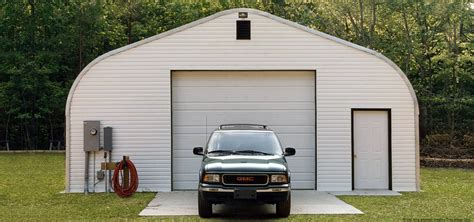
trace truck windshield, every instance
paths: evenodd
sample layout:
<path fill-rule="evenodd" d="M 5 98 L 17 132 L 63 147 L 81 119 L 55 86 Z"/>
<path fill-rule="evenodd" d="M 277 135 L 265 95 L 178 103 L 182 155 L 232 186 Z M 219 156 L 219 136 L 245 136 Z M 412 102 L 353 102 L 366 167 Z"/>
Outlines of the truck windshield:
<path fill-rule="evenodd" d="M 224 132 L 214 132 L 211 137 L 208 144 L 207 151 L 209 153 L 224 153 L 218 151 L 228 151 L 228 154 L 233 154 L 237 153 L 240 154 L 244 153 L 251 154 L 263 154 L 282 155 L 282 150 L 278 139 L 273 132 L 265 131 L 249 131 L 251 132 L 243 131 L 228 131 Z"/>

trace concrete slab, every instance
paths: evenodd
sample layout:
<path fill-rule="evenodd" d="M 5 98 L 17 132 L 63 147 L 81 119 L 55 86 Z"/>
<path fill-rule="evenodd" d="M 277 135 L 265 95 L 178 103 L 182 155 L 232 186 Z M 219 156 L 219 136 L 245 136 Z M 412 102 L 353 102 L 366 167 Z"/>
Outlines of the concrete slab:
<path fill-rule="evenodd" d="M 292 193 L 292 205 L 291 214 L 363 214 L 361 211 L 326 192 L 293 190 Z M 197 191 L 176 191 L 174 192 L 160 192 L 139 215 L 142 216 L 161 216 L 184 215 L 198 215 L 197 208 Z M 275 205 L 267 205 L 258 206 L 226 205 L 214 205 L 213 211 L 216 216 L 230 217 L 241 216 L 263 217 L 274 217 L 275 211 Z"/>
<path fill-rule="evenodd" d="M 342 191 L 328 192 L 331 194 L 338 196 L 399 196 L 403 195 L 395 191 L 389 190 L 354 190 L 352 191 Z"/>
<path fill-rule="evenodd" d="M 176 191 L 172 192 L 159 192 L 143 211 L 140 212 L 139 216 L 153 216 L 176 215 L 197 215 L 197 192 L 191 191 Z"/>
<path fill-rule="evenodd" d="M 339 199 L 333 195 L 326 192 L 316 191 L 292 191 L 292 208 L 291 210 L 292 214 L 363 214 L 363 212 Z"/>

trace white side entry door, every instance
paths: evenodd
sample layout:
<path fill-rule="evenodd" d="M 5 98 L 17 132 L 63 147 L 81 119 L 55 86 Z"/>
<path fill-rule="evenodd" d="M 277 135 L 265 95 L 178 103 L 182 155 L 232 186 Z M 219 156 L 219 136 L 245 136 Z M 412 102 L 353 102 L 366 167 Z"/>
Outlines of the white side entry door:
<path fill-rule="evenodd" d="M 389 148 L 388 111 L 355 110 L 353 114 L 353 134 L 354 150 L 353 154 L 354 168 L 354 189 L 389 189 Z"/>

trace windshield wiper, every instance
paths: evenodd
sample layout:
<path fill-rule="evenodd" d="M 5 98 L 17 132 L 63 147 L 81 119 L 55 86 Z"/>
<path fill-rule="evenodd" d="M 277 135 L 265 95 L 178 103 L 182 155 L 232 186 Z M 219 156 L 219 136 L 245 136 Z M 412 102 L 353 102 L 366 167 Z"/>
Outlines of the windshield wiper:
<path fill-rule="evenodd" d="M 275 155 L 273 154 L 260 151 L 252 150 L 238 150 L 240 151 L 235 151 L 235 153 L 250 153 L 255 154 L 270 155 Z"/>
<path fill-rule="evenodd" d="M 213 154 L 211 153 L 220 154 L 235 154 L 235 152 L 231 150 L 214 150 L 212 151 L 208 151 L 207 154 Z"/>

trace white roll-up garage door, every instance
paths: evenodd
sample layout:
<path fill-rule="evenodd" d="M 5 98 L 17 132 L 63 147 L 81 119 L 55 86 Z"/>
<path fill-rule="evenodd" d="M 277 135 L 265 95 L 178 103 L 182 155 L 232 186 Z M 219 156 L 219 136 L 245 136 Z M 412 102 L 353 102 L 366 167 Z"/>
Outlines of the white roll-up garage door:
<path fill-rule="evenodd" d="M 221 124 L 232 123 L 251 123 L 266 124 L 277 133 L 284 147 L 290 146 L 296 148 L 296 155 L 287 158 L 292 175 L 292 185 L 294 189 L 315 189 L 315 71 L 172 71 L 172 115 L 173 133 L 172 144 L 173 190 L 192 190 L 197 188 L 198 174 L 202 157 L 192 155 L 192 148 L 200 146 L 205 147 L 209 134 Z"/>

